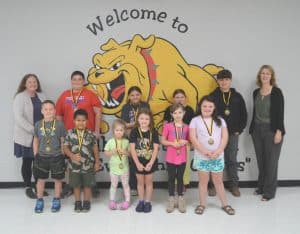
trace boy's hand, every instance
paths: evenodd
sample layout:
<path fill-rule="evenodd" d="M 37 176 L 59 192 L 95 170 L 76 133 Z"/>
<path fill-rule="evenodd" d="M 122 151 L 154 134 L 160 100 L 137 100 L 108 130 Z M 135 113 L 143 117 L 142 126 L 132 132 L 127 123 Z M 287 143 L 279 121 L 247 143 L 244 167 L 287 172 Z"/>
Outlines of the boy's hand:
<path fill-rule="evenodd" d="M 73 154 L 71 158 L 72 161 L 79 162 L 81 161 L 81 156 L 78 152 L 77 154 Z"/>

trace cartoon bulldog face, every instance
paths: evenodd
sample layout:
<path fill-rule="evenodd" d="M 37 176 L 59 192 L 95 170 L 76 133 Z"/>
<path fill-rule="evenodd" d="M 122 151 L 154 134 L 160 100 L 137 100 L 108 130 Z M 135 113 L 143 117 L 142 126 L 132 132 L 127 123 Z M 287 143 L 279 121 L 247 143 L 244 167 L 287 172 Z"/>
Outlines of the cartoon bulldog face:
<path fill-rule="evenodd" d="M 156 39 L 152 35 L 146 39 L 143 39 L 140 35 L 136 35 L 131 41 L 127 41 L 119 45 L 114 39 L 110 39 L 107 43 L 101 46 L 101 50 L 106 51 L 102 54 L 98 53 L 94 55 L 93 60 L 94 66 L 89 69 L 88 76 L 89 88 L 93 90 L 99 97 L 103 106 L 102 113 L 110 115 L 115 114 L 121 111 L 122 106 L 128 101 L 127 93 L 129 88 L 133 86 L 138 86 L 142 91 L 142 99 L 147 100 L 150 90 L 150 84 L 147 69 L 147 65 L 141 51 L 142 49 L 151 47 Z"/>

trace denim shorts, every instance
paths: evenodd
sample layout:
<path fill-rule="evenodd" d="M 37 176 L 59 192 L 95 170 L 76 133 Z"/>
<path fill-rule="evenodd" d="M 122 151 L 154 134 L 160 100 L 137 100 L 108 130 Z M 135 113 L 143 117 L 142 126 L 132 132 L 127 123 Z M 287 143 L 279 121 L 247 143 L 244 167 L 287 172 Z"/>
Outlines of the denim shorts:
<path fill-rule="evenodd" d="M 224 158 L 218 159 L 212 159 L 206 160 L 199 158 L 194 158 L 193 166 L 195 170 L 206 172 L 212 172 L 216 173 L 221 172 L 224 170 Z"/>

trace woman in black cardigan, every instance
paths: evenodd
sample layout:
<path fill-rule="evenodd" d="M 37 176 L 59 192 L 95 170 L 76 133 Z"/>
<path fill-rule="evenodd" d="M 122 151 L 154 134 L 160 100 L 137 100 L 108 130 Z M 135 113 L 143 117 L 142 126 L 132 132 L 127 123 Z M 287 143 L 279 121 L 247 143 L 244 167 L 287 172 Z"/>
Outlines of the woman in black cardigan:
<path fill-rule="evenodd" d="M 257 189 L 255 191 L 255 195 L 262 195 L 262 201 L 267 201 L 275 197 L 277 182 L 278 163 L 284 134 L 285 134 L 284 123 L 284 98 L 281 90 L 277 87 L 273 68 L 268 65 L 263 65 L 260 69 L 257 75 L 257 80 L 256 82 L 259 87 L 258 89 L 254 90 L 253 95 L 254 106 L 253 111 L 253 116 L 249 131 L 252 137 L 253 142 L 257 159 L 258 168 L 259 172 Z"/>

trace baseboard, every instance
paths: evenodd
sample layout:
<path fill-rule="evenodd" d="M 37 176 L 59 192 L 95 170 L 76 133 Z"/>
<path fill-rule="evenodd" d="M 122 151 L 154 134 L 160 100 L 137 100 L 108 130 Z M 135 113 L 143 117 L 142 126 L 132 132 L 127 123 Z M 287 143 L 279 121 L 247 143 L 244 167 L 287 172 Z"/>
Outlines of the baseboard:
<path fill-rule="evenodd" d="M 300 180 L 279 180 L 278 182 L 278 186 L 281 187 L 289 187 L 300 186 Z M 23 182 L 0 182 L 0 189 L 11 188 L 17 188 L 24 187 L 24 186 Z M 242 188 L 255 188 L 257 184 L 257 181 L 240 181 L 239 183 L 239 187 Z M 167 184 L 166 180 L 161 182 L 154 182 L 154 188 L 167 188 Z M 110 186 L 110 182 L 97 182 L 97 187 L 102 188 L 109 188 Z M 188 187 L 195 188 L 198 186 L 198 182 L 194 181 L 192 181 Z M 46 185 L 47 188 L 53 188 L 54 184 L 53 182 L 47 182 Z M 224 183 L 226 188 L 227 183 L 226 181 Z"/>

